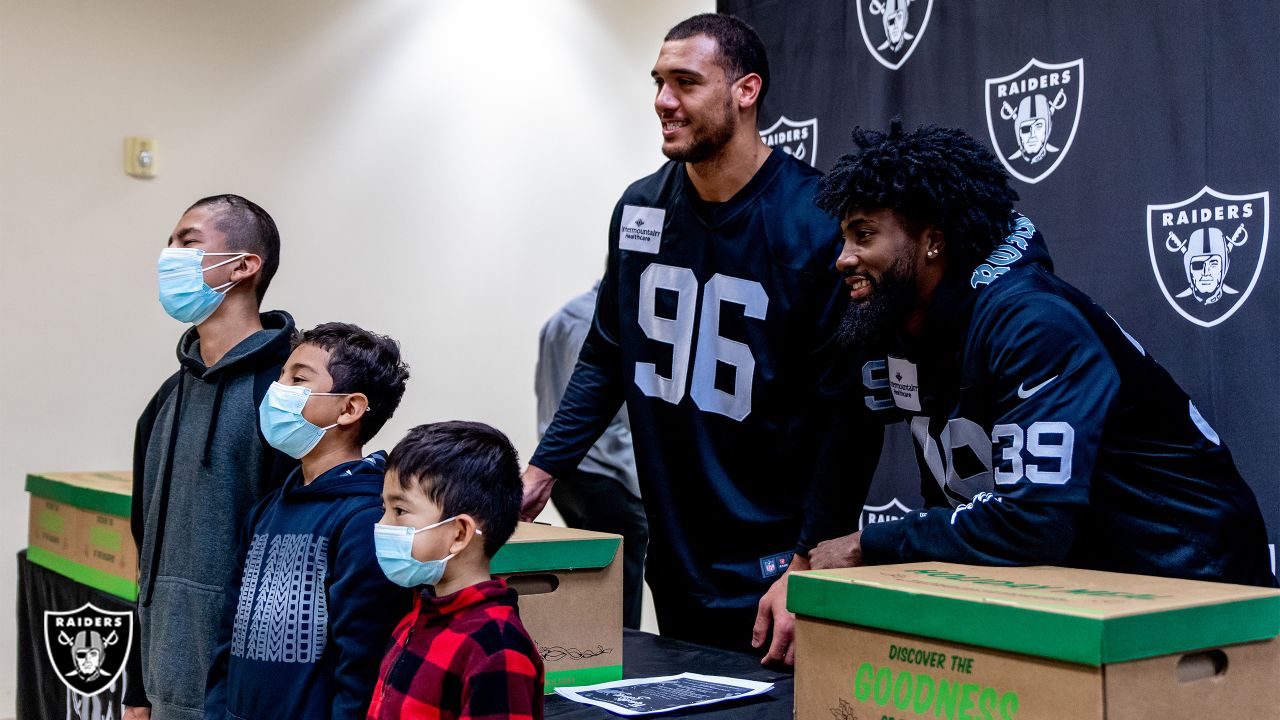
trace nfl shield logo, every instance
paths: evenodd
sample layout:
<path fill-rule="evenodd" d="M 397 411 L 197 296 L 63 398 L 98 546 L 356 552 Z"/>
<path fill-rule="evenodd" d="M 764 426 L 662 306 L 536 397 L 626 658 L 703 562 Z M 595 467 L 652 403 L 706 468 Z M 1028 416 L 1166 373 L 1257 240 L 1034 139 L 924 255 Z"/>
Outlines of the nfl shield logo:
<path fill-rule="evenodd" d="M 908 60 L 926 29 L 931 12 L 932 0 L 858 0 L 857 5 L 860 30 L 866 47 L 878 62 L 890 70 L 897 70 Z"/>
<path fill-rule="evenodd" d="M 1083 90 L 1083 59 L 1057 64 L 1044 63 L 1034 58 L 1016 72 L 1002 77 L 987 79 L 985 83 L 987 123 L 993 147 L 1005 168 L 1015 178 L 1033 184 L 1050 175 L 1065 158 L 1075 137 L 1082 106 Z"/>
<path fill-rule="evenodd" d="M 801 122 L 791 120 L 785 116 L 780 116 L 778 120 L 766 130 L 759 131 L 762 141 L 770 147 L 779 147 L 788 154 L 812 166 L 816 165 L 816 152 L 818 137 L 818 120 L 814 118 Z"/>
<path fill-rule="evenodd" d="M 866 525 L 882 522 L 886 522 L 901 519 L 911 511 L 895 497 L 886 504 L 877 506 L 864 506 L 863 511 L 860 515 L 858 529 L 862 530 Z"/>
<path fill-rule="evenodd" d="M 1192 197 L 1177 203 L 1147 206 L 1147 226 L 1148 246 L 1154 273 L 1164 297 L 1181 316 L 1200 327 L 1211 327 L 1223 322 L 1245 303 L 1259 279 L 1267 247 L 1269 224 L 1269 191 L 1246 195 L 1228 195 L 1206 186 Z"/>
<path fill-rule="evenodd" d="M 44 611 L 44 638 L 48 655 L 56 674 L 72 692 L 86 696 L 94 696 L 111 686 L 119 677 L 123 671 L 130 652 L 133 633 L 133 615 L 130 611 L 116 612 L 100 609 L 89 603 L 75 610 L 63 612 Z"/>

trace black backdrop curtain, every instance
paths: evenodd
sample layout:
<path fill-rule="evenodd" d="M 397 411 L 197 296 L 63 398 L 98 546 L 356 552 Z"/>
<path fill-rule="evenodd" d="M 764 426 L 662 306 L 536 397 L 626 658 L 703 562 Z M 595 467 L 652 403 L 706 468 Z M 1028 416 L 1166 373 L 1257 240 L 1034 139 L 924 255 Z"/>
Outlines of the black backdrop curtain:
<path fill-rule="evenodd" d="M 1268 248 L 1271 196 L 1280 186 L 1280 13 L 1271 2 L 1187 0 L 1119 4 L 1097 0 L 990 0 L 959 2 L 940 0 L 719 0 L 718 10 L 739 16 L 757 29 L 768 48 L 773 78 L 759 121 L 765 138 L 825 170 L 852 145 L 848 132 L 857 125 L 883 129 L 896 114 L 910 127 L 927 124 L 960 127 L 991 146 L 1009 169 L 1023 210 L 1045 233 L 1058 273 L 1096 299 L 1173 374 L 1234 454 L 1238 467 L 1255 491 L 1268 523 L 1272 554 L 1280 527 L 1280 361 L 1280 286 Z M 910 436 L 895 427 L 864 520 L 893 517 L 920 500 Z"/>

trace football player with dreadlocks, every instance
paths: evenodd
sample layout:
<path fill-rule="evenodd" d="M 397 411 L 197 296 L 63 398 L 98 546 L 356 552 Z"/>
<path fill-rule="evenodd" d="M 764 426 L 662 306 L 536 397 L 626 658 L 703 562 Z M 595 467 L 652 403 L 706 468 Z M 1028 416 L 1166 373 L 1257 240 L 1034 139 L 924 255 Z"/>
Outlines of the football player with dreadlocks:
<path fill-rule="evenodd" d="M 854 131 L 858 151 L 844 156 L 824 179 L 816 201 L 839 219 L 845 242 L 838 264 L 849 290 L 841 338 L 858 347 L 884 347 L 894 403 L 907 415 L 916 442 L 926 508 L 897 521 L 870 525 L 857 533 L 820 543 L 809 555 L 813 568 L 932 560 L 991 565 L 1047 564 L 1274 587 L 1261 512 L 1224 442 L 1168 373 L 1096 303 L 1053 274 L 1043 240 L 1033 223 L 1013 210 L 1018 197 L 991 152 L 960 130 L 926 127 L 907 133 L 896 120 L 888 132 Z"/>

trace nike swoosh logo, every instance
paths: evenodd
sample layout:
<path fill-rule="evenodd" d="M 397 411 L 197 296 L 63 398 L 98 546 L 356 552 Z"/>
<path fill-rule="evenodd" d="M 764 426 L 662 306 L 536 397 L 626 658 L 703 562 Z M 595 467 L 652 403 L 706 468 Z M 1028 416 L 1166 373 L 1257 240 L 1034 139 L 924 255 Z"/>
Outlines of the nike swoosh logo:
<path fill-rule="evenodd" d="M 1059 376 L 1056 375 L 1029 389 L 1024 389 L 1023 384 L 1020 384 L 1017 390 L 1017 394 L 1020 399 L 1025 399 L 1029 398 Z"/>

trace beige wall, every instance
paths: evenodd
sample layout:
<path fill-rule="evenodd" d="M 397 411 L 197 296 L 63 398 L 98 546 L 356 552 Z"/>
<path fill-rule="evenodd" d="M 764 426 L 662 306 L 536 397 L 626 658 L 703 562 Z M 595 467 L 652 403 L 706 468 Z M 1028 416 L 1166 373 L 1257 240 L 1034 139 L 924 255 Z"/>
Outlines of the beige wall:
<path fill-rule="evenodd" d="M 623 187 L 661 162 L 648 73 L 665 29 L 687 15 L 715 8 L 711 0 L 606 1 L 256 0 L 184 1 L 0 0 L 0 448 L 0 618 L 15 617 L 14 554 L 26 544 L 26 470 L 122 469 L 129 465 L 133 423 L 152 391 L 176 367 L 173 352 L 181 328 L 156 303 L 155 259 L 183 207 L 202 195 L 235 191 L 259 202 L 275 216 L 283 233 L 283 262 L 265 304 L 290 310 L 303 328 L 327 320 L 352 321 L 399 338 L 414 372 L 402 409 L 372 445 L 388 448 L 412 423 L 462 417 L 491 422 L 510 433 L 525 458 L 535 446 L 532 378 L 537 328 L 563 300 L 587 287 L 602 268 L 609 212 Z M 145 134 L 157 140 L 159 178 L 141 182 L 120 172 L 122 137 Z M 11 622 L 0 622 L 0 717 L 13 715 L 16 641 Z"/>

